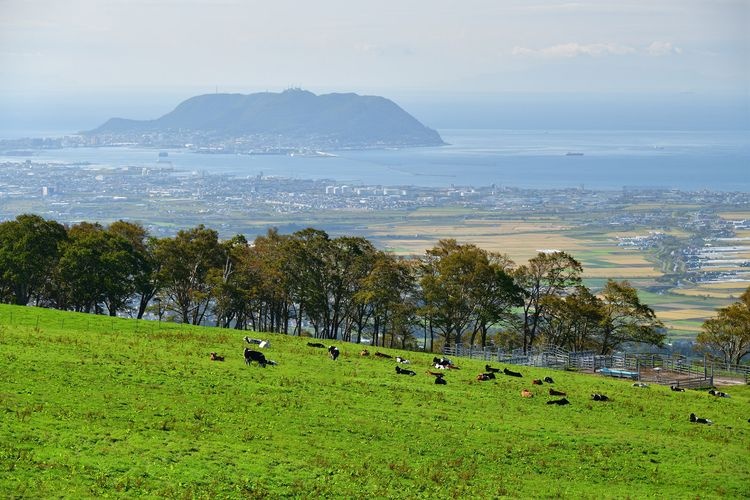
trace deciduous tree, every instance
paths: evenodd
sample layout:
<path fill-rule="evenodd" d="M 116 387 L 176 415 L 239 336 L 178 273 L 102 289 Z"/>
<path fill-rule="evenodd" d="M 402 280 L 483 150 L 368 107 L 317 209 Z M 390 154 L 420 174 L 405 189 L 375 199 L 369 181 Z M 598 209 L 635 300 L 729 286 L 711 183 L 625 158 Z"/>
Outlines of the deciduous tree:
<path fill-rule="evenodd" d="M 750 286 L 741 296 L 739 301 L 726 307 L 719 309 L 716 317 L 706 320 L 703 325 L 701 333 L 696 338 L 697 343 L 706 351 L 715 351 L 722 354 L 727 365 L 740 363 L 744 357 L 750 354 Z"/>
<path fill-rule="evenodd" d="M 522 289 L 523 301 L 522 312 L 523 316 L 522 327 L 523 347 L 525 354 L 531 348 L 535 341 L 547 306 L 547 299 L 560 294 L 581 283 L 582 266 L 578 261 L 565 252 L 556 251 L 548 253 L 540 252 L 525 265 L 518 267 L 514 273 L 516 284 Z"/>

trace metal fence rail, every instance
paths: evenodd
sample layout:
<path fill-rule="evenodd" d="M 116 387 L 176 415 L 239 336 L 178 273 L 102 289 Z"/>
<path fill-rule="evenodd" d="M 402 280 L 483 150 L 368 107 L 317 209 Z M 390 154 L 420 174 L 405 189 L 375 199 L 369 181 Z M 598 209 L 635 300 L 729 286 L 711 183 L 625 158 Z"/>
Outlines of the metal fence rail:
<path fill-rule="evenodd" d="M 446 355 L 476 359 L 492 362 L 557 369 L 568 369 L 596 373 L 604 369 L 603 374 L 635 373 L 638 380 L 679 387 L 711 387 L 717 377 L 750 383 L 750 366 L 742 365 L 727 366 L 708 360 L 687 359 L 683 356 L 671 356 L 653 353 L 617 353 L 610 355 L 598 355 L 591 351 L 572 352 L 558 346 L 550 345 L 535 346 L 531 351 L 524 353 L 520 350 L 506 351 L 496 348 L 458 345 L 445 346 L 442 352 Z"/>

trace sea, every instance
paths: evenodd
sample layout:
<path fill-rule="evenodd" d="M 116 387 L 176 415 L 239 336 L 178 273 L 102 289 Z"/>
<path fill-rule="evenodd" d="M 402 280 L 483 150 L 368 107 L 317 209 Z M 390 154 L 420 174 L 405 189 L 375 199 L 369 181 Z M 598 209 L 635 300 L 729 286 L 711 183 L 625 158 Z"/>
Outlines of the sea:
<path fill-rule="evenodd" d="M 134 147 L 69 148 L 54 150 L 36 151 L 32 157 L 0 156 L 0 161 L 33 161 L 59 163 L 86 163 L 100 167 L 153 166 L 164 151 L 176 171 L 249 177 L 261 176 L 300 179 L 327 179 L 336 184 L 363 185 L 445 187 L 456 186 L 489 186 L 537 189 L 583 188 L 599 190 L 642 189 L 676 189 L 686 191 L 750 192 L 750 130 L 719 131 L 531 130 L 446 129 L 439 131 L 447 145 L 439 147 L 330 151 L 318 156 L 199 154 L 184 149 L 162 150 Z"/>

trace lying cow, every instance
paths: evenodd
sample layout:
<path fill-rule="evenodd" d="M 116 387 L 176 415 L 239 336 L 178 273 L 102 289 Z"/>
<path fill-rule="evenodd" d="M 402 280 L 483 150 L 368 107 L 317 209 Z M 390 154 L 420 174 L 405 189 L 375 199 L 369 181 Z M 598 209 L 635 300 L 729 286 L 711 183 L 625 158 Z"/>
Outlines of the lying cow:
<path fill-rule="evenodd" d="M 375 352 L 374 356 L 377 357 L 387 359 L 392 359 L 392 356 L 384 353 L 379 352 Z"/>
<path fill-rule="evenodd" d="M 226 357 L 222 356 L 221 356 L 214 352 L 211 352 L 210 355 L 210 360 L 213 361 L 224 361 Z"/>
<path fill-rule="evenodd" d="M 714 423 L 709 419 L 697 417 L 694 413 L 691 413 L 689 418 L 690 422 L 711 425 Z"/>
<path fill-rule="evenodd" d="M 436 377 L 434 383 L 438 385 L 447 385 L 447 381 L 442 377 Z"/>
<path fill-rule="evenodd" d="M 367 349 L 363 349 L 363 350 L 359 352 L 360 356 L 365 357 L 370 355 L 370 353 Z"/>
<path fill-rule="evenodd" d="M 265 340 L 256 339 L 245 336 L 244 339 L 246 343 L 258 345 L 261 348 L 265 348 L 270 347 L 270 342 Z"/>
<path fill-rule="evenodd" d="M 410 364 L 410 361 L 400 356 L 396 356 L 396 362 L 402 364 Z"/>
<path fill-rule="evenodd" d="M 555 400 L 550 400 L 545 404 L 552 405 L 566 405 L 571 403 L 565 398 L 561 398 L 563 399 Z"/>
<path fill-rule="evenodd" d="M 610 399 L 605 395 L 597 393 L 591 394 L 592 400 L 597 401 L 607 401 Z"/>
<path fill-rule="evenodd" d="M 433 359 L 433 363 L 437 368 L 439 364 L 441 369 L 445 369 L 452 365 L 452 363 L 450 359 L 443 357 L 439 358 L 435 357 Z"/>
<path fill-rule="evenodd" d="M 712 389 L 708 391 L 709 394 L 714 396 L 719 397 L 727 398 L 731 397 L 730 395 L 724 392 L 719 391 Z"/>
<path fill-rule="evenodd" d="M 506 368 L 504 368 L 503 371 L 504 374 L 508 376 L 517 377 L 522 377 L 522 375 L 521 373 L 512 371 Z"/>
<path fill-rule="evenodd" d="M 335 361 L 336 361 L 339 356 L 340 352 L 338 348 L 334 346 L 329 346 L 328 350 L 330 358 Z"/>
<path fill-rule="evenodd" d="M 525 398 L 529 398 L 533 397 L 533 394 L 527 389 L 523 389 L 521 392 L 521 396 Z"/>
<path fill-rule="evenodd" d="M 263 353 L 245 348 L 244 351 L 244 357 L 246 365 L 251 365 L 252 362 L 257 362 L 261 367 L 265 368 L 268 363 Z"/>
<path fill-rule="evenodd" d="M 532 379 L 532 384 L 535 385 L 543 385 L 543 384 L 542 380 L 538 379 L 534 379 L 533 381 Z"/>
<path fill-rule="evenodd" d="M 486 381 L 491 380 L 496 378 L 494 373 L 489 372 L 491 373 L 481 373 L 475 378 L 479 381 Z"/>
<path fill-rule="evenodd" d="M 552 384 L 554 382 L 552 378 L 548 376 L 547 376 L 543 378 L 544 382 Z"/>
<path fill-rule="evenodd" d="M 309 342 L 308 341 L 307 346 L 317 348 L 325 348 L 325 345 L 321 343 L 313 342 Z"/>
<path fill-rule="evenodd" d="M 490 373 L 499 373 L 501 370 L 498 368 L 494 368 L 487 364 L 485 366 L 485 372 Z"/>
<path fill-rule="evenodd" d="M 395 369 L 396 373 L 404 375 L 414 376 L 417 374 L 413 370 L 403 369 L 399 366 L 396 366 Z"/>
<path fill-rule="evenodd" d="M 685 392 L 685 389 L 683 388 L 678 387 L 674 385 L 671 385 L 670 388 L 671 391 L 678 392 Z"/>
<path fill-rule="evenodd" d="M 550 388 L 549 391 L 549 395 L 552 396 L 566 396 L 566 393 L 561 391 L 558 391 L 552 388 Z"/>

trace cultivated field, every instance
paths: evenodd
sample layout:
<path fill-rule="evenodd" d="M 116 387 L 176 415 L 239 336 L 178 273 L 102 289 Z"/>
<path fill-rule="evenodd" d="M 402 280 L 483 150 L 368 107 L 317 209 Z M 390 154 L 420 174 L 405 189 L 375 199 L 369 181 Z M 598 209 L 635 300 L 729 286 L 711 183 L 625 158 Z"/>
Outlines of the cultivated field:
<path fill-rule="evenodd" d="M 727 305 L 747 288 L 747 283 L 702 284 L 686 288 L 676 288 L 666 293 L 650 294 L 644 290 L 659 284 L 656 280 L 662 274 L 646 257 L 645 252 L 632 248 L 618 247 L 618 237 L 630 237 L 648 234 L 647 230 L 606 232 L 578 229 L 556 217 L 535 217 L 522 220 L 472 218 L 471 213 L 463 214 L 460 221 L 448 218 L 449 212 L 427 213 L 418 211 L 412 216 L 400 221 L 369 225 L 368 232 L 377 243 L 403 255 L 420 255 L 442 238 L 454 238 L 463 243 L 472 243 L 482 248 L 506 254 L 518 264 L 522 264 L 542 250 L 560 250 L 568 252 L 583 264 L 585 282 L 590 286 L 601 287 L 607 279 L 628 280 L 638 288 L 643 301 L 652 307 L 669 328 L 672 338 L 694 338 L 705 320 L 715 315 L 717 308 Z M 685 236 L 681 230 L 667 231 L 676 236 Z"/>
<path fill-rule="evenodd" d="M 701 391 L 675 393 L 664 387 L 634 388 L 629 382 L 579 374 L 510 366 L 524 373 L 524 378 L 501 377 L 485 383 L 474 380 L 485 363 L 455 358 L 461 369 L 446 373 L 447 386 L 438 386 L 426 372 L 433 355 L 369 348 L 409 357 L 416 376 L 396 375 L 392 360 L 359 357 L 360 346 L 337 343 L 343 354 L 335 363 L 322 350 L 306 346 L 306 339 L 278 335 L 250 334 L 272 342 L 265 355 L 279 363 L 274 367 L 245 366 L 242 356 L 245 332 L 75 314 L 25 307 L 0 306 L 0 497 L 117 497 L 276 498 L 280 497 L 403 498 L 479 498 L 555 496 L 569 498 L 747 498 L 750 494 L 750 469 L 746 466 L 750 450 L 750 387 L 729 388 L 732 398 L 716 398 Z M 531 386 L 531 378 L 554 377 L 553 388 L 567 392 L 568 406 L 548 405 L 547 386 Z M 714 420 L 714 426 L 691 424 L 689 413 Z M 612 400 L 605 403 L 590 401 L 591 392 L 606 393 Z M 208 360 L 212 350 L 227 356 L 223 363 Z M 525 387 L 535 392 L 531 400 L 519 397 Z"/>

